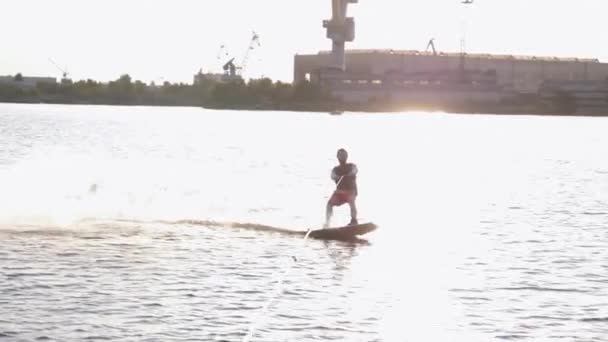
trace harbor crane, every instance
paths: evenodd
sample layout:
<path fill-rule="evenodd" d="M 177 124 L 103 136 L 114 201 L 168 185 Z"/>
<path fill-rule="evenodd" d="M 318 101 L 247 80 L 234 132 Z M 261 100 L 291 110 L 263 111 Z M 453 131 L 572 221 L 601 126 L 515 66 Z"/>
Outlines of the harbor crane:
<path fill-rule="evenodd" d="M 332 61 L 330 66 L 331 68 L 343 71 L 346 69 L 345 56 L 345 43 L 354 41 L 355 35 L 355 25 L 354 18 L 347 16 L 348 5 L 358 3 L 358 0 L 332 0 L 332 18 L 328 20 L 323 20 L 323 27 L 326 28 L 327 36 L 332 42 Z"/>
<path fill-rule="evenodd" d="M 223 69 L 225 72 L 225 74 L 232 76 L 236 76 L 236 72 L 237 68 L 234 63 L 235 58 L 233 58 L 223 65 Z"/>
<path fill-rule="evenodd" d="M 467 56 L 466 49 L 466 19 L 464 19 L 462 25 L 462 36 L 460 44 L 460 58 L 459 67 L 461 82 L 465 81 L 466 68 L 465 63 L 466 65 L 466 54 Z M 461 2 L 464 4 L 465 8 L 469 8 L 474 2 L 474 0 L 465 0 Z"/>
<path fill-rule="evenodd" d="M 67 67 L 61 68 L 53 59 L 49 58 L 49 60 L 60 72 L 61 70 L 62 76 L 61 83 L 63 84 L 67 84 L 71 83 L 71 80 L 68 78 L 69 74 L 67 70 Z"/>
<path fill-rule="evenodd" d="M 430 39 L 427 45 L 425 52 L 428 52 L 429 50 L 429 48 L 431 48 L 434 56 L 438 55 L 437 54 L 437 53 L 434 43 L 435 38 L 431 38 L 433 39 Z"/>
<path fill-rule="evenodd" d="M 250 59 L 252 53 L 256 48 L 261 47 L 260 36 L 254 31 L 250 40 L 249 44 L 241 62 L 241 64 L 237 66 L 234 62 L 235 62 L 236 57 L 233 57 L 226 62 L 223 66 L 224 73 L 229 76 L 234 77 L 240 76 L 245 70 Z M 229 55 L 225 51 L 225 47 L 223 44 L 221 47 L 220 53 L 218 53 L 218 59 Z"/>
<path fill-rule="evenodd" d="M 251 52 L 257 47 L 261 47 L 260 38 L 260 36 L 254 31 L 253 31 L 251 40 L 246 52 L 241 63 L 240 69 L 241 73 L 246 69 L 248 63 L 251 56 Z"/>

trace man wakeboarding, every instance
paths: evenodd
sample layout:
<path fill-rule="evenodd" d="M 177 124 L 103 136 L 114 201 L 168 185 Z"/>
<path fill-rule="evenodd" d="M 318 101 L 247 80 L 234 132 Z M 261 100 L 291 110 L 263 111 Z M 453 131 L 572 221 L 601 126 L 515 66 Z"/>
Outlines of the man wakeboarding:
<path fill-rule="evenodd" d="M 331 173 L 331 177 L 334 182 L 336 182 L 336 189 L 328 201 L 326 209 L 326 220 L 324 228 L 328 228 L 333 214 L 333 207 L 348 204 L 350 208 L 351 220 L 349 225 L 357 225 L 357 211 L 355 201 L 358 194 L 356 179 L 358 171 L 357 166 L 352 163 L 347 163 L 348 157 L 348 152 L 342 148 L 337 151 L 337 158 L 339 162 L 339 165 L 333 168 Z"/>

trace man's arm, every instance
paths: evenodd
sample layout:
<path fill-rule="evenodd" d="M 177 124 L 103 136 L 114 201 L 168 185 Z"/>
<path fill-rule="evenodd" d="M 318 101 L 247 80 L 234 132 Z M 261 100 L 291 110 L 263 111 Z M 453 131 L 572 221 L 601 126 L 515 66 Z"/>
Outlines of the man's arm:
<path fill-rule="evenodd" d="M 331 179 L 335 182 L 337 182 L 338 181 L 340 177 L 337 175 L 335 167 L 334 169 L 332 169 L 331 175 Z"/>
<path fill-rule="evenodd" d="M 358 169 L 356 165 L 354 164 L 352 164 L 351 171 L 349 173 L 350 176 L 354 176 L 357 175 L 358 171 Z"/>

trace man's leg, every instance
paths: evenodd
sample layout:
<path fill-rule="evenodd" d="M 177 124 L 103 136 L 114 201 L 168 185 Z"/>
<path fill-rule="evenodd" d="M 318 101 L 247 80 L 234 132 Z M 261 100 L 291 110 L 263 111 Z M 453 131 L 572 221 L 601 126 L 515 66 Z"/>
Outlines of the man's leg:
<path fill-rule="evenodd" d="M 357 210 L 354 196 L 353 198 L 350 199 L 348 203 L 350 207 L 351 219 L 350 225 L 356 224 L 358 224 L 357 215 Z"/>
<path fill-rule="evenodd" d="M 326 211 L 326 220 L 324 226 L 324 228 L 328 228 L 330 224 L 331 217 L 333 216 L 333 204 L 331 200 L 331 199 L 327 202 Z"/>

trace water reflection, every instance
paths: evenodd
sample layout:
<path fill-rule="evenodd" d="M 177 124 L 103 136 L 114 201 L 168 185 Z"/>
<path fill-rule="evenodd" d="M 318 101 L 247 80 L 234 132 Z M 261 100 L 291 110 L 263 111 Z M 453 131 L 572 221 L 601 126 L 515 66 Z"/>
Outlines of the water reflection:
<path fill-rule="evenodd" d="M 343 275 L 345 271 L 349 268 L 353 258 L 357 255 L 357 249 L 370 244 L 365 240 L 360 239 L 360 242 L 337 242 L 323 241 L 323 244 L 327 253 L 327 254 L 334 263 L 335 267 L 334 270 L 339 272 L 334 273 L 337 275 Z M 338 277 L 334 279 L 339 280 Z"/>

